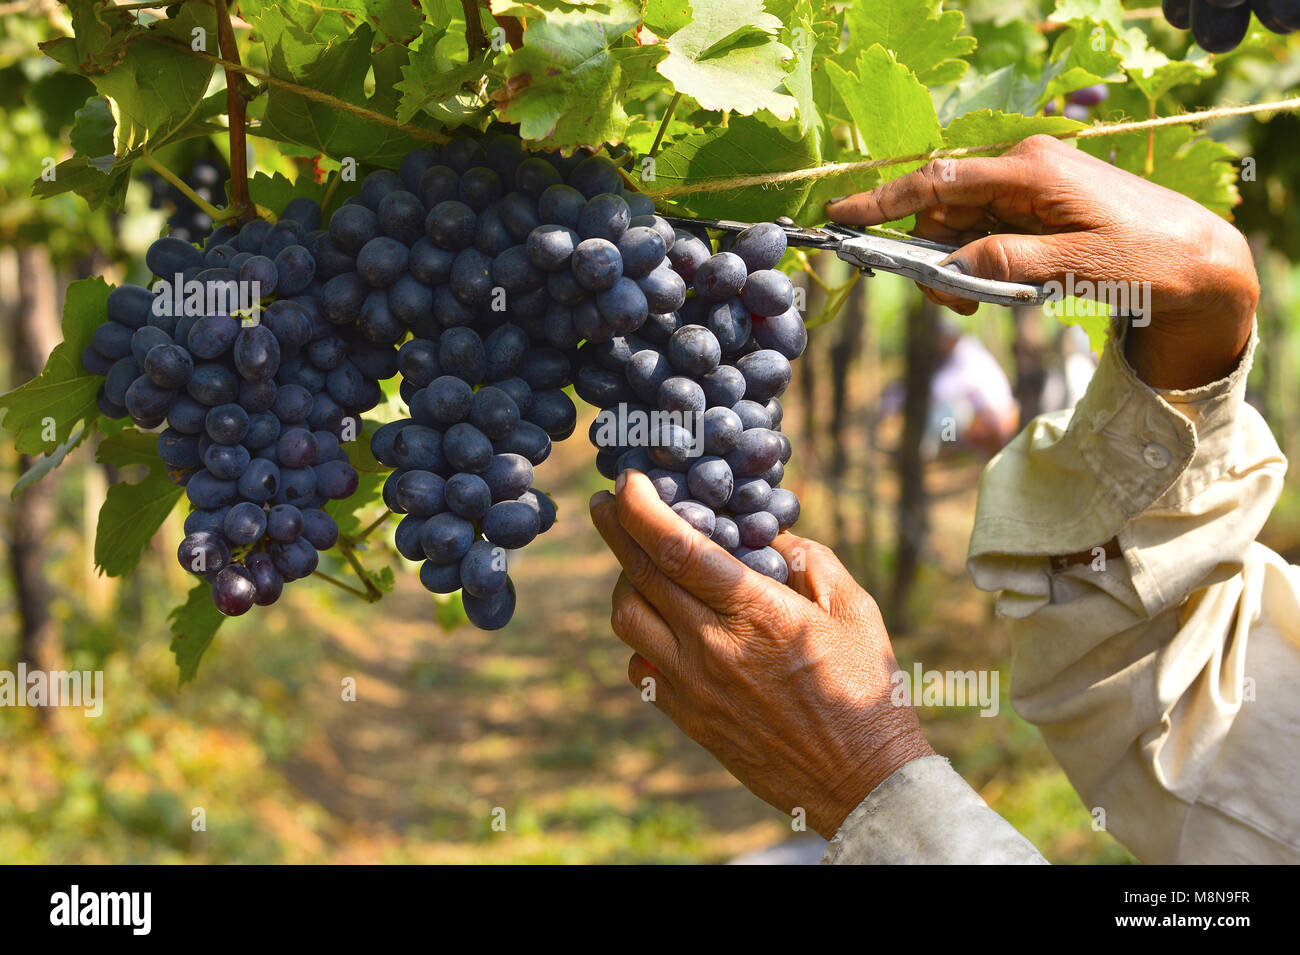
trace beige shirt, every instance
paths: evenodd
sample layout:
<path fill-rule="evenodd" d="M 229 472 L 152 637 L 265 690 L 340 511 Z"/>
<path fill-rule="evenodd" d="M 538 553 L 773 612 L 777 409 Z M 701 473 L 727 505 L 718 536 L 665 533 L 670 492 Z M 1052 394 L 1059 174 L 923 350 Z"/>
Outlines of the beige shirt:
<path fill-rule="evenodd" d="M 1254 540 L 1281 492 L 1286 463 L 1266 424 L 1243 399 L 1255 341 L 1231 377 L 1190 392 L 1158 392 L 1140 381 L 1123 358 L 1122 340 L 1114 336 L 1083 400 L 1075 410 L 1039 417 L 990 463 L 982 479 L 968 563 L 977 587 L 998 593 L 998 612 L 1013 619 L 1012 703 L 1019 714 L 1037 726 L 1091 812 L 1145 863 L 1300 863 L 1300 580 L 1300 571 Z M 892 827 L 915 852 L 890 846 L 891 861 L 969 861 L 936 846 L 931 819 L 953 810 L 969 817 L 988 861 L 1017 861 L 1028 844 L 998 816 L 974 814 L 951 769 L 931 762 L 920 787 L 921 801 L 899 796 L 907 788 L 883 783 L 845 823 L 829 850 L 826 862 L 876 861 L 863 820 Z M 1115 537 L 1123 556 L 1054 570 L 1050 557 L 1098 548 Z"/>

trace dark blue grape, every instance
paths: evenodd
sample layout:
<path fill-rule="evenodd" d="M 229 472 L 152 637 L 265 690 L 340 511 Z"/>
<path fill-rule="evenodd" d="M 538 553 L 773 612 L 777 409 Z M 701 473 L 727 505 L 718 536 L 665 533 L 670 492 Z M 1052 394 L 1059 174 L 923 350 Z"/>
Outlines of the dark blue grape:
<path fill-rule="evenodd" d="M 394 533 L 394 545 L 399 554 L 408 560 L 415 561 L 425 561 L 425 555 L 420 543 L 420 539 L 423 526 L 428 518 L 411 515 L 406 515 L 399 522 Z"/>
<path fill-rule="evenodd" d="M 298 539 L 302 531 L 303 523 L 301 511 L 295 506 L 288 504 L 277 504 L 268 511 L 266 535 L 273 541 L 286 544 Z"/>
<path fill-rule="evenodd" d="M 145 254 L 145 264 L 154 275 L 170 280 L 176 273 L 183 273 L 186 269 L 203 265 L 205 256 L 192 244 L 174 236 L 164 236 L 151 243 Z"/>
<path fill-rule="evenodd" d="M 197 436 L 184 434 L 169 427 L 158 436 L 156 448 L 159 457 L 169 468 L 198 468 L 202 463 Z"/>
<path fill-rule="evenodd" d="M 387 467 L 391 468 L 396 466 L 395 442 L 399 431 L 409 423 L 400 420 L 383 424 L 372 434 L 370 443 L 371 453 L 379 462 Z"/>
<path fill-rule="evenodd" d="M 477 228 L 477 216 L 474 210 L 462 202 L 448 199 L 433 206 L 427 216 L 425 222 L 426 236 L 436 245 L 447 250 L 458 251 L 473 247 Z"/>
<path fill-rule="evenodd" d="M 394 443 L 394 455 L 398 467 L 405 469 L 419 469 L 437 472 L 442 470 L 445 460 L 442 447 L 444 438 L 441 433 L 431 428 L 414 425 L 406 425 L 398 434 Z"/>
<path fill-rule="evenodd" d="M 770 546 L 755 550 L 742 546 L 733 553 L 737 558 L 750 568 L 783 584 L 788 583 L 789 569 L 781 554 Z"/>
<path fill-rule="evenodd" d="M 205 470 L 200 470 L 190 480 L 186 487 L 187 498 L 194 507 L 208 510 L 222 508 L 232 505 L 238 498 L 238 491 L 235 481 L 220 479 Z"/>
<path fill-rule="evenodd" d="M 706 302 L 717 302 L 740 294 L 748 276 L 748 272 L 744 261 L 736 254 L 729 252 L 721 252 L 713 256 L 700 266 L 693 280 L 693 286 L 699 298 Z"/>
<path fill-rule="evenodd" d="M 798 310 L 792 307 L 777 315 L 763 318 L 755 318 L 753 325 L 753 338 L 761 348 L 773 350 L 781 354 L 790 361 L 798 358 L 806 348 L 808 339 L 802 316 Z"/>
<path fill-rule="evenodd" d="M 451 426 L 443 436 L 442 451 L 449 465 L 460 471 L 474 473 L 481 473 L 486 470 L 492 459 L 493 447 L 491 440 L 481 431 L 471 424 L 462 422 Z"/>
<path fill-rule="evenodd" d="M 491 441 L 503 438 L 515 429 L 520 419 L 518 408 L 510 397 L 503 391 L 491 386 L 485 386 L 474 394 L 469 414 L 469 422 Z"/>
<path fill-rule="evenodd" d="M 466 594 L 478 597 L 485 597 L 504 587 L 507 579 L 507 557 L 503 548 L 488 541 L 478 540 L 471 543 L 460 562 L 460 567 L 462 586 Z"/>
<path fill-rule="evenodd" d="M 237 547 L 250 545 L 261 538 L 266 531 L 267 523 L 266 513 L 258 504 L 246 501 L 236 504 L 227 511 L 223 523 L 223 532 L 227 540 Z"/>
<path fill-rule="evenodd" d="M 483 534 L 493 543 L 508 549 L 516 549 L 524 547 L 535 539 L 540 530 L 540 517 L 538 512 L 527 504 L 516 500 L 506 500 L 492 505 L 483 521 Z"/>
<path fill-rule="evenodd" d="M 298 424 L 306 420 L 310 412 L 313 397 L 310 391 L 298 384 L 287 384 L 278 388 L 272 410 L 283 425 Z"/>
<path fill-rule="evenodd" d="M 252 459 L 238 480 L 238 491 L 241 496 L 250 501 L 261 503 L 271 500 L 279 491 L 280 481 L 279 467 L 273 462 L 263 458 Z"/>
<path fill-rule="evenodd" d="M 552 448 L 552 441 L 545 431 L 530 422 L 521 421 L 517 428 L 507 437 L 492 444 L 496 454 L 515 453 L 524 457 L 535 467 L 539 465 L 550 455 Z"/>
<path fill-rule="evenodd" d="M 260 252 L 263 242 L 273 226 L 270 222 L 259 219 L 241 226 L 234 242 L 240 251 L 256 254 Z"/>
<path fill-rule="evenodd" d="M 736 522 L 726 515 L 716 515 L 714 531 L 710 539 L 729 552 L 733 552 L 740 547 L 739 531 Z"/>
<path fill-rule="evenodd" d="M 250 451 L 241 444 L 213 444 L 209 445 L 203 455 L 203 464 L 214 477 L 223 480 L 238 480 L 251 462 Z"/>
<path fill-rule="evenodd" d="M 282 219 L 276 223 L 268 233 L 262 244 L 262 254 L 275 258 L 282 251 L 291 246 L 300 245 L 307 232 L 295 221 Z"/>
<path fill-rule="evenodd" d="M 494 455 L 487 469 L 481 475 L 490 492 L 490 499 L 493 504 L 518 498 L 531 487 L 534 476 L 534 470 L 530 462 L 521 455 L 510 453 Z"/>
<path fill-rule="evenodd" d="M 760 223 L 749 228 L 738 234 L 729 251 L 740 258 L 750 273 L 762 270 L 775 269 L 786 251 L 787 241 L 784 230 L 774 223 Z"/>
<path fill-rule="evenodd" d="M 732 496 L 726 507 L 735 514 L 744 514 L 766 509 L 772 493 L 771 487 L 763 479 L 756 477 L 744 477 L 737 475 Z"/>
<path fill-rule="evenodd" d="M 135 331 L 131 340 L 131 354 L 141 369 L 144 365 L 146 356 L 152 348 L 162 345 L 172 344 L 171 338 L 161 329 L 151 326 L 146 326 Z"/>
<path fill-rule="evenodd" d="M 92 335 L 92 347 L 100 354 L 106 358 L 115 361 L 132 355 L 131 343 L 135 330 L 116 322 L 106 322 L 96 327 Z"/>
<path fill-rule="evenodd" d="M 150 319 L 154 317 L 153 310 L 155 293 L 148 289 L 134 285 L 122 285 L 116 287 L 109 292 L 106 305 L 107 319 L 135 330 L 150 323 Z"/>
<path fill-rule="evenodd" d="M 133 356 L 129 355 L 113 363 L 104 381 L 104 390 L 109 399 L 117 405 L 124 406 L 126 392 L 139 377 L 141 372 L 139 364 Z"/>
<path fill-rule="evenodd" d="M 213 363 L 198 364 L 186 387 L 191 396 L 204 405 L 213 406 L 233 401 L 237 398 L 239 389 L 239 377 L 235 372 L 222 365 Z"/>
<path fill-rule="evenodd" d="M 778 523 L 779 528 L 782 532 L 795 525 L 800 515 L 800 503 L 798 497 L 792 492 L 786 489 L 774 489 L 771 494 L 766 505 L 766 510 L 772 514 Z"/>
<path fill-rule="evenodd" d="M 780 315 L 790 309 L 793 302 L 794 290 L 789 278 L 783 272 L 770 270 L 751 271 L 741 292 L 740 298 L 744 305 L 753 315 L 767 317 Z"/>
<path fill-rule="evenodd" d="M 725 455 L 736 448 L 744 431 L 744 426 L 739 416 L 731 409 L 721 406 L 708 408 L 703 417 L 704 449 L 706 454 L 720 456 Z"/>
<path fill-rule="evenodd" d="M 446 508 L 445 489 L 446 483 L 442 477 L 429 471 L 411 470 L 403 473 L 396 484 L 395 493 L 403 511 L 409 514 L 428 517 L 441 512 Z"/>
<path fill-rule="evenodd" d="M 690 494 L 687 474 L 683 472 L 670 470 L 662 468 L 654 468 L 645 473 L 663 501 L 670 506 L 688 499 Z"/>
<path fill-rule="evenodd" d="M 408 259 L 408 269 L 412 277 L 421 283 L 432 288 L 447 282 L 450 277 L 453 264 L 456 256 L 454 252 L 438 247 L 426 238 L 422 238 L 411 247 Z"/>
<path fill-rule="evenodd" d="M 492 270 L 492 260 L 477 249 L 471 248 L 460 251 L 453 263 L 450 285 L 453 294 L 464 304 L 470 306 L 486 305 L 492 296 L 493 283 Z"/>
<path fill-rule="evenodd" d="M 252 578 L 256 589 L 256 606 L 269 606 L 275 603 L 282 593 L 284 580 L 267 553 L 260 551 L 248 555 L 245 561 L 245 568 Z"/>
<path fill-rule="evenodd" d="M 229 547 L 218 533 L 200 531 L 186 536 L 179 545 L 177 553 L 178 562 L 187 572 L 198 575 L 216 574 L 228 564 L 231 556 Z"/>
<path fill-rule="evenodd" d="M 349 325 L 356 321 L 371 290 L 364 279 L 356 272 L 347 272 L 329 279 L 322 288 L 319 299 L 321 308 L 327 321 L 336 325 Z"/>
<path fill-rule="evenodd" d="M 520 244 L 525 243 L 532 231 L 542 225 L 536 210 L 536 203 L 528 196 L 519 192 L 512 192 L 503 197 L 496 205 L 496 212 L 513 242 Z"/>
<path fill-rule="evenodd" d="M 461 596 L 467 619 L 475 626 L 482 630 L 491 631 L 500 629 L 507 625 L 513 616 L 516 606 L 516 592 L 513 582 L 507 577 L 503 585 L 485 596 L 479 596 L 467 591 Z M 465 573 L 462 565 L 461 575 L 463 583 Z"/>
<path fill-rule="evenodd" d="M 169 412 L 168 420 L 169 426 L 182 433 L 196 435 L 203 432 L 208 408 L 187 394 L 181 394 L 176 397 Z"/>
<path fill-rule="evenodd" d="M 460 561 L 470 550 L 474 543 L 475 533 L 473 524 L 451 513 L 443 513 L 427 518 L 421 527 L 419 538 L 422 551 L 428 559 L 440 564 L 448 564 Z"/>
<path fill-rule="evenodd" d="M 603 156 L 592 156 L 580 161 L 568 177 L 568 184 L 589 199 L 604 193 L 616 193 L 622 190 L 622 180 L 617 169 L 609 159 Z"/>
<path fill-rule="evenodd" d="M 283 468 L 302 468 L 313 464 L 316 458 L 317 444 L 314 434 L 305 428 L 295 427 L 283 431 L 277 440 L 277 459 Z"/>
<path fill-rule="evenodd" d="M 364 245 L 357 255 L 357 272 L 371 287 L 384 288 L 392 285 L 405 274 L 409 259 L 409 249 L 402 242 L 385 235 L 372 239 Z"/>
<path fill-rule="evenodd" d="M 161 388 L 144 376 L 139 376 L 128 388 L 125 394 L 123 404 L 136 424 L 146 429 L 151 429 L 161 424 L 166 418 L 176 393 L 174 390 Z"/>
<path fill-rule="evenodd" d="M 423 205 L 431 210 L 443 202 L 456 200 L 459 193 L 459 174 L 447 165 L 433 165 L 422 173 L 417 191 Z"/>
<path fill-rule="evenodd" d="M 780 530 L 777 518 L 767 511 L 756 511 L 739 515 L 736 520 L 741 545 L 746 548 L 758 550 L 769 546 L 776 537 Z"/>
<path fill-rule="evenodd" d="M 260 382 L 270 381 L 278 370 L 280 361 L 280 350 L 279 343 L 272 331 L 261 324 L 241 329 L 234 343 L 232 351 L 236 368 L 245 380 Z"/>
<path fill-rule="evenodd" d="M 632 279 L 642 278 L 661 265 L 667 252 L 667 244 L 664 239 L 655 229 L 634 225 L 626 230 L 618 240 L 617 245 L 623 264 L 623 275 Z"/>
<path fill-rule="evenodd" d="M 552 185 L 543 191 L 538 200 L 538 215 L 542 222 L 575 229 L 587 200 L 579 191 L 567 185 Z"/>
<path fill-rule="evenodd" d="M 292 244 L 282 249 L 275 255 L 274 262 L 279 277 L 278 294 L 282 296 L 290 296 L 298 294 L 309 288 L 316 274 L 316 261 L 308 250 L 300 245 Z"/>
<path fill-rule="evenodd" d="M 707 537 L 711 537 L 715 528 L 715 514 L 710 508 L 696 501 L 686 500 L 672 505 L 673 511 L 696 530 Z"/>
<path fill-rule="evenodd" d="M 734 477 L 729 466 L 722 458 L 714 456 L 698 458 L 690 467 L 687 473 L 688 485 L 691 494 L 695 500 L 711 509 L 721 509 L 727 505 L 734 491 Z"/>
<path fill-rule="evenodd" d="M 302 579 L 314 573 L 318 565 L 319 557 L 315 548 L 303 538 L 299 538 L 289 543 L 275 543 L 270 545 L 267 551 L 275 568 L 285 580 Z"/>
<path fill-rule="evenodd" d="M 461 472 L 449 477 L 445 486 L 445 500 L 447 508 L 456 515 L 466 520 L 477 521 L 484 517 L 494 501 L 491 490 L 483 476 Z"/>
<path fill-rule="evenodd" d="M 449 594 L 460 590 L 460 575 L 458 563 L 440 564 L 430 560 L 423 560 L 418 575 L 422 586 L 434 594 Z M 424 555 L 420 552 L 417 556 L 410 559 L 418 559 Z"/>
<path fill-rule="evenodd" d="M 230 315 L 214 315 L 199 318 L 190 329 L 186 343 L 188 350 L 195 358 L 207 360 L 218 358 L 227 352 L 233 345 L 240 332 L 240 323 Z"/>
<path fill-rule="evenodd" d="M 275 294 L 279 280 L 279 273 L 274 261 L 270 258 L 262 255 L 256 255 L 247 257 L 239 267 L 239 277 L 242 282 L 259 284 L 258 297 L 265 298 Z"/>
<path fill-rule="evenodd" d="M 536 199 L 540 198 L 547 189 L 562 182 L 562 176 L 551 163 L 539 157 L 531 157 L 521 162 L 517 169 L 515 176 L 515 185 L 522 192 Z"/>
<path fill-rule="evenodd" d="M 667 251 L 667 257 L 671 267 L 685 282 L 692 282 L 700 266 L 710 258 L 712 253 L 708 245 L 697 237 L 676 229 L 676 240 Z"/>
<path fill-rule="evenodd" d="M 790 383 L 792 371 L 789 360 L 779 352 L 767 348 L 743 356 L 736 364 L 746 381 L 746 397 L 757 401 L 764 402 L 783 393 Z"/>
<path fill-rule="evenodd" d="M 578 244 L 571 255 L 571 266 L 573 274 L 579 285 L 590 291 L 597 292 L 612 288 L 622 276 L 622 261 L 617 247 L 612 241 L 598 237 L 586 239 Z"/>

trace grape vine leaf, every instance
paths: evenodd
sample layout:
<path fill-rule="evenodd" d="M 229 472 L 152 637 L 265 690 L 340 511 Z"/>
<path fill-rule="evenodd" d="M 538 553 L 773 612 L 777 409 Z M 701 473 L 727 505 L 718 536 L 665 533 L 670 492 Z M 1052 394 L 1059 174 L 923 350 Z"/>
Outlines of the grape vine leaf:
<path fill-rule="evenodd" d="M 1062 116 L 1026 116 L 1015 113 L 1010 114 L 986 109 L 966 114 L 951 121 L 944 130 L 944 139 L 946 147 L 970 147 L 1007 142 L 1016 142 L 1036 134 L 1046 134 L 1056 136 L 1088 126 Z"/>
<path fill-rule="evenodd" d="M 44 477 L 61 465 L 68 455 L 85 441 L 94 430 L 91 426 L 87 425 L 79 429 L 75 434 L 52 451 L 37 458 L 20 477 L 11 491 L 11 498 L 15 498 L 24 491 L 44 479 Z"/>
<path fill-rule="evenodd" d="M 407 133 L 377 120 L 310 99 L 282 85 L 271 83 L 261 125 L 249 131 L 268 138 L 300 144 L 335 158 L 351 157 L 361 162 L 395 166 L 406 153 L 424 144 Z M 319 55 L 305 63 L 291 48 L 279 43 L 271 47 L 270 75 L 306 87 L 324 91 L 346 102 L 389 117 L 395 114 L 398 97 L 395 87 L 410 51 L 396 44 L 372 56 L 373 31 L 364 23 L 346 38 L 323 48 L 315 48 Z M 375 95 L 365 96 L 366 81 L 373 68 Z"/>
<path fill-rule="evenodd" d="M 1048 19 L 1052 22 L 1065 23 L 1081 20 L 1090 20 L 1108 24 L 1117 30 L 1122 29 L 1123 11 L 1121 0 L 1058 0 L 1057 6 Z"/>
<path fill-rule="evenodd" d="M 114 135 L 116 123 L 108 100 L 101 96 L 92 96 L 87 99 L 83 105 L 75 114 L 69 137 L 70 144 L 76 153 L 87 158 L 92 166 L 105 174 L 111 173 L 115 157 Z"/>
<path fill-rule="evenodd" d="M 165 467 L 157 455 L 157 435 L 128 428 L 101 441 L 95 459 L 120 468 L 144 466 L 145 477 L 136 483 L 119 482 L 110 487 L 100 511 L 96 531 L 94 558 L 96 567 L 111 577 L 122 576 L 134 569 L 155 534 L 183 494 L 184 489 L 168 480 Z"/>
<path fill-rule="evenodd" d="M 101 73 L 117 65 L 125 56 L 127 48 L 141 31 L 128 11 L 116 11 L 110 0 L 62 0 L 70 13 L 74 36 L 62 37 L 39 44 L 42 51 L 77 70 L 87 73 Z"/>
<path fill-rule="evenodd" d="M 816 99 L 814 76 L 838 43 L 838 35 L 833 22 L 818 20 L 811 0 L 797 0 L 785 21 L 790 26 L 783 36 L 793 53 L 793 68 L 783 80 L 784 87 L 796 101 L 798 126 L 801 132 L 815 138 L 819 151 L 824 123 Z"/>
<path fill-rule="evenodd" d="M 61 324 L 62 340 L 52 351 L 41 373 L 34 379 L 0 397 L 0 423 L 15 435 L 15 449 L 21 453 L 33 455 L 50 452 L 74 433 L 80 424 L 91 422 L 99 415 L 95 399 L 103 379 L 86 371 L 81 364 L 80 353 L 90 344 L 95 328 L 105 320 L 109 287 L 100 277 L 73 282 L 67 290 Z"/>
<path fill-rule="evenodd" d="M 529 140 L 550 139 L 555 147 L 570 150 L 580 145 L 619 144 L 629 121 L 622 102 L 630 79 L 620 63 L 625 48 L 616 46 L 620 37 L 639 24 L 638 9 L 625 0 L 613 0 L 609 7 L 572 12 L 553 12 L 529 24 L 522 47 L 507 60 L 505 84 L 494 94 L 501 120 L 520 124 L 520 136 Z"/>
<path fill-rule="evenodd" d="M 170 630 L 173 635 L 170 648 L 179 669 L 178 685 L 182 686 L 196 678 L 199 664 L 204 653 L 211 644 L 225 618 L 213 604 L 210 585 L 198 580 L 188 593 L 185 603 L 173 609 L 168 618 Z"/>
<path fill-rule="evenodd" d="M 460 92 L 465 83 L 476 83 L 487 69 L 488 57 L 480 56 L 463 63 L 445 64 L 435 47 L 445 32 L 425 23 L 421 45 L 411 53 L 410 62 L 401 68 L 403 78 L 395 87 L 401 94 L 396 115 L 399 122 L 408 123 L 418 112 L 425 111 L 438 115 L 429 108 Z"/>
<path fill-rule="evenodd" d="M 785 63 L 793 57 L 793 51 L 775 38 L 782 21 L 764 11 L 761 0 L 696 0 L 692 7 L 696 19 L 670 35 L 665 42 L 669 55 L 656 67 L 678 92 L 691 96 L 706 110 L 729 111 L 748 116 L 765 109 L 781 120 L 794 117 L 798 104 L 792 95 L 782 92 L 787 72 Z"/>
<path fill-rule="evenodd" d="M 801 170 L 816 165 L 819 158 L 808 138 L 792 140 L 781 131 L 753 117 L 737 117 L 726 127 L 715 126 L 674 143 L 655 157 L 655 186 L 662 187 L 687 184 L 714 178 L 727 178 Z M 749 221 L 761 221 L 788 214 L 802 205 L 809 191 L 809 179 L 787 184 L 688 194 L 677 200 L 697 215 L 719 218 L 743 218 Z"/>
<path fill-rule="evenodd" d="M 856 73 L 851 73 L 836 63 L 827 63 L 827 70 L 833 86 L 845 104 L 870 156 L 876 159 L 899 157 L 928 152 L 942 145 L 943 137 L 930 93 L 911 70 L 899 62 L 893 54 L 878 44 L 860 54 L 856 66 Z M 919 167 L 921 162 L 885 166 L 880 173 L 885 180 L 893 179 Z"/>
<path fill-rule="evenodd" d="M 963 58 L 976 49 L 975 37 L 959 35 L 965 24 L 965 16 L 958 10 L 941 11 L 942 0 L 872 0 L 849 5 L 845 16 L 848 44 L 837 60 L 842 65 L 851 66 L 861 54 L 877 44 L 893 52 L 897 60 L 913 72 L 923 84 L 938 85 L 959 80 L 969 66 Z"/>
<path fill-rule="evenodd" d="M 1146 35 L 1140 28 L 1132 27 L 1119 33 L 1115 41 L 1114 49 L 1122 57 L 1122 66 L 1135 86 L 1150 100 L 1157 100 L 1176 86 L 1197 84 L 1203 79 L 1215 75 L 1207 53 L 1195 46 L 1189 47 L 1186 59 L 1172 60 L 1163 53 L 1150 46 Z"/>

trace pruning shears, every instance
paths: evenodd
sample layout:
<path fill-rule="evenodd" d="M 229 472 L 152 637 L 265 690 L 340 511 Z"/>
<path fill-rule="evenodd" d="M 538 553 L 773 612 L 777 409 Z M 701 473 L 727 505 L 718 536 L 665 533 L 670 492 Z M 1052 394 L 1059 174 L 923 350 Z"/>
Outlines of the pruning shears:
<path fill-rule="evenodd" d="M 785 230 L 788 246 L 834 251 L 838 257 L 870 275 L 878 270 L 905 276 L 927 287 L 966 299 L 1003 305 L 1039 305 L 1048 300 L 1051 292 L 1039 285 L 995 281 L 965 274 L 954 267 L 940 265 L 957 247 L 877 229 L 861 230 L 833 224 L 818 228 L 800 227 L 784 216 L 775 223 Z M 692 226 L 729 232 L 742 232 L 753 224 L 727 220 L 714 220 L 665 217 L 670 224 L 687 228 Z"/>

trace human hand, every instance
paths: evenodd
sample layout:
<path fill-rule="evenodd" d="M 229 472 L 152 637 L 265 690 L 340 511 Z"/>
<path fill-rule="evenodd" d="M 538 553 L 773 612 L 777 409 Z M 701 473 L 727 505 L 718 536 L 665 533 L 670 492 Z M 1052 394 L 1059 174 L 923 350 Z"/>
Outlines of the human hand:
<path fill-rule="evenodd" d="M 1185 196 L 1117 168 L 1049 136 L 1032 136 L 997 158 L 944 159 L 869 191 L 827 205 L 827 214 L 833 221 L 871 226 L 917 214 L 915 235 L 963 247 L 948 259 L 968 274 L 1011 282 L 1114 282 L 1138 289 L 1150 282 L 1149 326 L 1134 325 L 1128 337 L 1128 357 L 1142 378 L 1157 388 L 1191 388 L 1220 378 L 1231 372 L 1249 338 L 1260 291 L 1252 257 L 1243 236 L 1226 221 Z M 930 299 L 966 315 L 974 311 L 977 304 L 924 288 Z"/>
<path fill-rule="evenodd" d="M 911 705 L 895 706 L 890 699 L 891 677 L 898 667 L 876 604 L 825 546 L 785 533 L 773 543 L 792 568 L 788 587 L 755 572 L 689 526 L 663 503 L 645 475 L 629 471 L 620 476 L 617 496 L 599 492 L 590 503 L 594 523 L 624 568 L 613 593 L 612 629 L 634 650 L 628 676 L 639 689 L 654 680 L 655 704 L 754 793 L 785 812 L 802 806 L 810 826 L 829 839 L 851 811 L 881 782 L 909 760 L 932 754 Z"/>

